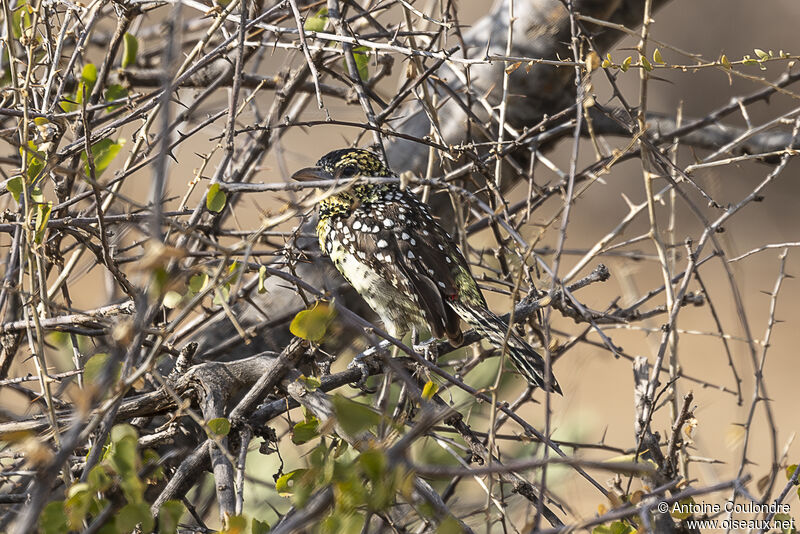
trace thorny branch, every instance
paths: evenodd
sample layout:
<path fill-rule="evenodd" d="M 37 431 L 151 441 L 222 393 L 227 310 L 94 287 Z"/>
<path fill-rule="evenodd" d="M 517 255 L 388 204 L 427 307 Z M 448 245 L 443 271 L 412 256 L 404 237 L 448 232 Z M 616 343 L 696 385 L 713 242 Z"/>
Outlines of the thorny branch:
<path fill-rule="evenodd" d="M 565 532 L 602 524 L 667 533 L 692 528 L 656 507 L 690 497 L 784 502 L 797 480 L 797 469 L 778 496 L 773 492 L 794 448 L 779 458 L 784 392 L 766 384 L 781 361 L 781 300 L 789 290 L 797 236 L 771 233 L 756 210 L 790 194 L 781 181 L 798 152 L 800 117 L 796 54 L 756 50 L 756 58 L 708 58 L 672 43 L 656 18 L 667 0 L 500 0 L 468 21 L 464 2 L 236 1 L 213 6 L 193 1 L 2 3 L 0 112 L 0 189 L 3 268 L 0 296 L 0 387 L 7 402 L 0 411 L 0 531 L 124 529 L 120 518 L 143 505 L 130 528 L 203 531 L 235 525 L 239 516 L 267 520 L 281 533 L 326 521 L 364 531 L 432 531 L 447 523 L 463 530 Z M 409 342 L 392 338 L 319 252 L 313 231 L 316 191 L 352 187 L 352 183 L 290 183 L 292 168 L 310 164 L 329 147 L 371 145 L 401 175 L 367 180 L 397 183 L 420 194 L 457 239 L 492 307 L 543 353 L 566 390 L 564 401 L 518 386 L 477 332 L 466 332 L 460 349 L 436 339 Z M 700 72 L 720 73 L 737 83 L 692 108 L 697 115 L 663 112 L 655 87 Z M 723 467 L 721 440 L 692 441 L 694 432 L 710 425 L 707 407 L 743 401 L 732 471 Z M 757 264 L 779 249 L 779 273 L 769 297 L 765 335 L 757 341 L 750 331 L 761 304 L 748 290 L 763 283 Z M 299 312 L 328 301 L 324 337 L 304 342 L 289 325 Z M 635 433 L 617 431 L 612 413 L 626 413 L 628 369 L 616 359 L 634 363 Z M 607 434 L 561 434 L 583 423 L 584 391 Z M 637 39 L 634 53 L 613 48 L 625 35 Z M 129 472 L 114 459 L 132 443 Z M 363 368 L 330 369 L 356 354 Z M 626 173 L 629 160 L 638 161 L 638 188 Z M 742 367 L 741 351 L 750 355 L 750 374 Z M 598 502 L 613 508 L 592 519 Z M 621 82 L 639 79 L 635 93 Z"/>

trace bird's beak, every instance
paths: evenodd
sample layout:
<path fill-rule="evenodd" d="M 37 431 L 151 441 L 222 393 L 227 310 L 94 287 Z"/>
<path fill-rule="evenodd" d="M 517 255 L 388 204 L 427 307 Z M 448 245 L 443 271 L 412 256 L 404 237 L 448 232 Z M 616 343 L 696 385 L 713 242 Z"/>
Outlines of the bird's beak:
<path fill-rule="evenodd" d="M 321 167 L 315 166 L 301 169 L 296 172 L 292 175 L 292 180 L 303 181 L 308 181 L 329 180 L 335 178 Z"/>

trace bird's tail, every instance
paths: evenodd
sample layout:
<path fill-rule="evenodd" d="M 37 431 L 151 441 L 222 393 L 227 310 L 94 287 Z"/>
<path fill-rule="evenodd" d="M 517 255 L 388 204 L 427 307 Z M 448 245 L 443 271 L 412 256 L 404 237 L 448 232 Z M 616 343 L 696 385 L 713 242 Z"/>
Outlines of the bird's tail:
<path fill-rule="evenodd" d="M 455 301 L 447 302 L 465 322 L 489 339 L 495 346 L 500 347 L 505 343 L 509 357 L 521 374 L 525 376 L 530 384 L 544 389 L 546 385 L 545 376 L 545 363 L 542 356 L 512 330 L 509 333 L 509 327 L 502 319 L 483 306 L 472 306 Z M 561 394 L 561 388 L 551 371 L 549 382 L 550 391 Z M 510 334 L 506 341 L 506 333 Z"/>

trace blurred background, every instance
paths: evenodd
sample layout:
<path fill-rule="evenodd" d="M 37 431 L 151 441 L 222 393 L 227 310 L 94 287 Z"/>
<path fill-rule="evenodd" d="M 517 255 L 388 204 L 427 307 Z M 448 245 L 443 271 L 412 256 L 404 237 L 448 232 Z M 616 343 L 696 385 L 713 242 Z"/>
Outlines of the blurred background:
<path fill-rule="evenodd" d="M 740 401 L 734 376 L 708 305 L 684 308 L 678 319 L 678 358 L 683 375 L 700 379 L 700 383 L 681 378 L 676 385 L 679 398 L 691 390 L 696 423 L 692 435 L 690 475 L 700 487 L 736 477 L 754 392 L 754 370 L 726 271 L 717 258 L 703 264 L 700 273 L 729 341 L 734 368 L 742 380 Z M 714 62 L 723 53 L 733 62 L 759 49 L 800 54 L 797 26 L 800 4 L 793 0 L 774 0 L 766 4 L 742 0 L 706 0 L 699 2 L 674 0 L 654 14 L 651 37 Z M 602 444 L 625 450 L 635 447 L 632 362 L 625 358 L 614 358 L 594 331 L 586 338 L 598 345 L 580 344 L 557 361 L 554 369 L 565 395 L 551 398 L 553 439 Z M 769 345 L 755 344 L 756 358 L 764 358 L 765 396 L 773 412 L 775 436 L 781 463 L 795 464 L 800 457 L 797 408 L 797 348 L 800 341 L 800 284 L 788 276 L 780 289 Z M 764 191 L 762 202 L 750 203 L 727 223 L 717 236 L 728 260 L 767 244 L 800 241 L 800 162 L 793 160 Z M 586 251 L 615 228 L 628 209 L 625 197 L 637 205 L 645 200 L 640 160 L 619 163 L 578 197 L 570 218 L 560 273 L 567 273 Z M 765 86 L 762 82 L 729 76 L 720 69 L 657 70 L 649 86 L 649 110 L 671 115 L 682 113 L 684 121 L 699 118 Z M 618 306 L 626 306 L 663 282 L 652 242 L 644 240 L 617 250 L 642 253 L 642 259 L 607 254 L 590 263 L 580 275 L 585 275 L 602 260 L 612 273 L 610 281 L 580 290 L 576 295 L 590 308 L 603 311 L 619 296 Z M 310 165 L 330 149 L 371 142 L 371 135 L 330 124 L 289 130 L 263 163 L 255 182 L 283 182 L 296 169 Z M 767 250 L 728 264 L 741 294 L 751 334 L 757 342 L 763 341 L 770 316 L 770 296 L 780 272 L 782 248 Z M 773 171 L 774 165 L 749 161 L 698 170 L 691 177 L 721 205 L 737 204 Z M 222 156 L 215 148 L 225 125 L 219 120 L 191 142 L 178 146 L 169 165 L 168 210 L 177 207 L 203 161 L 201 155 L 210 154 L 209 170 Z M 558 500 L 569 502 L 576 517 L 593 517 L 600 505 L 608 505 L 603 496 L 568 468 L 549 470 L 548 486 Z M 604 328 L 605 332 L 628 356 L 642 355 L 654 362 L 666 316 L 662 314 L 625 328 Z M 118 299 L 89 254 L 85 256 L 73 287 L 74 308 L 91 309 Z M 234 230 L 256 230 L 264 218 L 278 214 L 293 194 L 248 193 L 228 223 Z M 747 472 L 757 481 L 770 472 L 772 432 L 762 402 L 756 408 L 749 436 Z M 800 106 L 798 87 L 789 86 L 786 92 L 747 107 L 746 112 L 730 114 L 722 123 L 743 127 L 761 124 Z M 561 198 L 552 198 L 534 213 L 520 232 L 542 250 L 556 245 L 560 220 L 550 223 L 562 206 Z M 704 228 L 683 201 L 678 199 L 671 242 L 678 273 L 686 266 L 685 239 L 698 240 Z M 285 510 L 287 503 L 263 485 L 253 481 L 246 505 L 256 516 L 275 518 L 262 504 L 264 499 Z M 150 196 L 152 170 L 145 167 L 125 183 L 122 194 L 145 203 Z M 264 75 L 304 61 L 298 53 L 278 49 L 260 66 Z M 363 121 L 360 106 L 328 97 L 324 100 L 333 119 Z M 25 415 L 30 400 L 4 387 L 0 392 L 0 404 L 10 417 Z M 252 452 L 253 478 L 269 481 L 280 460 Z M 639 75 L 634 69 L 618 75 L 618 85 L 631 105 L 638 103 Z M 550 326 L 561 343 L 584 328 L 553 311 Z M 610 87 L 600 71 L 592 75 L 592 89 L 599 105 L 615 107 Z M 375 89 L 386 101 L 392 97 L 406 66 L 401 59 L 394 64 L 393 75 Z M 786 69 L 786 62 L 775 62 L 762 71 L 757 65 L 737 69 L 772 81 Z M 546 155 L 564 171 L 569 165 L 571 140 L 565 140 Z M 486 14 L 481 2 L 459 2 L 459 15 L 466 24 Z M 615 242 L 646 234 L 649 224 L 643 211 Z M 710 151 L 681 146 L 676 157 L 681 167 L 703 159 Z M 544 406 L 531 403 L 520 412 L 535 428 L 544 427 Z M 610 54 L 616 63 L 635 52 L 637 38 L 625 37 Z M 684 189 L 709 220 L 719 217 L 723 210 L 709 206 L 693 188 Z M 594 144 L 585 139 L 580 142 L 579 170 L 596 160 Z M 69 355 L 54 348 L 47 359 L 59 371 L 73 368 Z M 800 249 L 790 247 L 784 268 L 787 276 L 800 273 Z M 287 470 L 304 465 L 303 448 L 283 452 Z M 669 410 L 657 411 L 652 429 L 669 436 Z M 540 164 L 533 174 L 538 185 L 558 182 L 559 177 Z M 18 357 L 8 376 L 20 376 L 33 371 L 31 362 Z M 691 64 L 677 52 L 659 46 L 666 64 Z M 522 380 L 513 376 L 503 390 L 510 401 L 523 389 Z M 670 200 L 666 196 L 658 209 L 659 224 L 666 229 L 670 219 Z M 626 149 L 629 138 L 604 137 L 605 150 Z M 471 237 L 472 247 L 495 245 L 485 230 Z M 527 184 L 520 184 L 507 197 L 511 204 L 527 197 Z M 489 304 L 498 312 L 508 311 L 508 300 L 493 294 Z M 320 121 L 326 115 L 311 104 L 301 118 Z M 491 379 L 496 359 L 469 377 Z M 228 97 L 223 91 L 205 105 L 212 109 L 223 108 Z M 206 186 L 198 186 L 189 196 L 188 207 L 200 202 Z M 122 245 L 143 237 L 132 229 L 117 237 Z M 608 450 L 582 450 L 583 457 L 609 459 Z M 266 108 L 274 94 L 263 90 L 255 98 Z M 730 493 L 705 497 L 703 502 L 724 502 Z M 796 493 L 790 493 L 794 518 L 800 518 Z M 165 12 L 156 9 L 144 18 L 156 22 Z M 485 423 L 486 412 L 475 411 L 473 423 Z M 664 304 L 663 293 L 652 300 L 650 307 Z M 119 135 L 129 139 L 135 130 L 133 125 Z M 0 200 L 7 208 L 14 203 L 8 194 Z M 281 227 L 288 231 L 299 222 L 293 219 Z M 8 235 L 1 235 L 0 246 L 9 247 Z M 603 484 L 610 477 L 601 472 L 595 476 Z M 253 121 L 246 111 L 240 122 Z M 160 53 L 144 48 L 140 55 Z M 347 365 L 342 357 L 333 369 Z M 476 503 L 485 498 L 475 490 Z M 702 257 L 714 250 L 709 244 Z M 518 445 L 533 451 L 533 444 Z M 778 490 L 786 481 L 778 477 Z"/>

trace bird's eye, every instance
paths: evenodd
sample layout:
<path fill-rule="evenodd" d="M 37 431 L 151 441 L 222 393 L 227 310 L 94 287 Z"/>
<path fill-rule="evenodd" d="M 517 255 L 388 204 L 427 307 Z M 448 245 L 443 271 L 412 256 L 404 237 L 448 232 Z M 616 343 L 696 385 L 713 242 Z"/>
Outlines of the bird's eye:
<path fill-rule="evenodd" d="M 348 164 L 341 167 L 339 171 L 339 176 L 346 178 L 352 177 L 358 173 L 358 167 L 352 164 Z"/>

